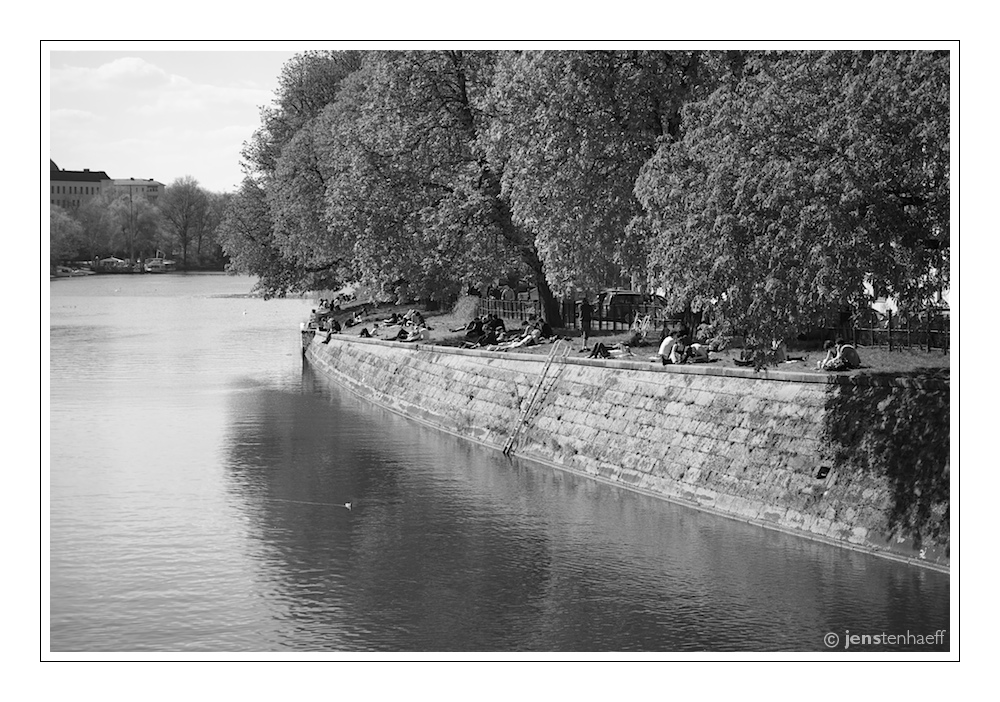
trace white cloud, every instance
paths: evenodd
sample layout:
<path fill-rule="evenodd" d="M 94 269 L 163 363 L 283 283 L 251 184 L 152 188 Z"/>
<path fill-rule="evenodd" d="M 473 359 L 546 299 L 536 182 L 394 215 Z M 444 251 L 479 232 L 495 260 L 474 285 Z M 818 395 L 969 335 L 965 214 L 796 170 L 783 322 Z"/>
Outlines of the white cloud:
<path fill-rule="evenodd" d="M 136 115 L 146 117 L 174 114 L 189 114 L 204 112 L 207 118 L 214 120 L 223 113 L 243 111 L 255 116 L 258 110 L 258 106 L 269 102 L 270 96 L 265 90 L 225 87 L 203 84 L 197 84 L 182 78 L 175 77 L 167 87 L 145 93 L 145 100 L 131 107 L 130 112 Z"/>
<path fill-rule="evenodd" d="M 73 66 L 51 70 L 51 81 L 53 92 L 61 91 L 87 93 L 95 91 L 99 93 L 124 90 L 159 90 L 172 80 L 166 72 L 141 58 L 133 57 L 122 57 L 101 65 L 95 68 L 85 68 Z"/>
<path fill-rule="evenodd" d="M 242 176 L 239 166 L 241 148 L 259 127 L 259 109 L 273 101 L 273 87 L 281 62 L 268 55 L 255 54 L 245 59 L 223 52 L 164 53 L 88 56 L 86 52 L 54 53 L 50 76 L 50 156 L 62 167 L 103 169 L 113 177 L 150 177 L 167 183 L 186 174 L 195 177 L 204 187 L 217 191 L 237 187 Z"/>

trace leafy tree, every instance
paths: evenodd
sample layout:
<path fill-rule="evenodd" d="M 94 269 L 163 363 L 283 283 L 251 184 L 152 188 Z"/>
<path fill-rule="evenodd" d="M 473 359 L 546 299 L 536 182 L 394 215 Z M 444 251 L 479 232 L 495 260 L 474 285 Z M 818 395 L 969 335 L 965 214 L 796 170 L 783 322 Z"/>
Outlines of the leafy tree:
<path fill-rule="evenodd" d="M 335 275 L 350 256 L 350 250 L 340 246 L 340 239 L 328 232 L 325 214 L 325 199 L 331 164 L 326 161 L 320 151 L 328 123 L 318 116 L 304 125 L 284 147 L 277 161 L 274 176 L 266 181 L 267 200 L 274 225 L 273 235 L 276 246 L 286 258 L 308 271 L 316 273 L 325 271 Z"/>
<path fill-rule="evenodd" d="M 438 300 L 454 295 L 462 284 L 494 277 L 515 262 L 533 275 L 547 318 L 557 319 L 560 311 L 547 282 L 532 231 L 514 220 L 509 200 L 501 189 L 502 174 L 489 159 L 486 149 L 491 121 L 485 107 L 494 67 L 494 53 L 457 51 L 380 52 L 367 55 L 364 70 L 353 75 L 328 115 L 332 134 L 325 153 L 332 168 L 327 190 L 327 215 L 332 234 L 344 241 L 353 240 L 355 262 L 364 274 L 378 279 L 385 287 L 404 280 L 416 294 Z"/>
<path fill-rule="evenodd" d="M 307 51 L 293 57 L 282 68 L 273 105 L 261 108 L 261 126 L 244 146 L 242 153 L 243 165 L 247 175 L 255 178 L 268 177 L 275 173 L 282 150 L 298 132 L 335 100 L 342 80 L 360 67 L 363 53 L 355 51 Z"/>
<path fill-rule="evenodd" d="M 749 330 L 761 345 L 827 319 L 832 310 L 863 305 L 870 299 L 865 284 L 906 301 L 948 283 L 948 174 L 949 74 L 947 52 L 837 52 L 753 53 L 706 98 L 686 105 L 681 137 L 664 141 L 638 177 L 635 191 L 646 212 L 632 226 L 651 235 L 651 271 L 673 300 L 715 309 L 738 326 Z"/>
<path fill-rule="evenodd" d="M 640 168 L 655 150 L 657 139 L 678 128 L 680 107 L 699 84 L 699 52 L 628 51 L 543 51 L 500 53 L 491 107 L 497 117 L 491 132 L 490 155 L 494 163 L 503 163 L 503 189 L 510 199 L 516 220 L 537 232 L 536 243 L 551 286 L 561 294 L 619 285 L 630 277 L 646 278 L 645 241 L 629 236 L 628 222 L 641 211 L 632 189 Z"/>
<path fill-rule="evenodd" d="M 64 209 L 57 205 L 50 205 L 50 265 L 53 267 L 61 261 L 75 257 L 81 249 L 85 247 L 84 235 L 84 227 Z"/>
<path fill-rule="evenodd" d="M 224 265 L 225 255 L 218 239 L 218 233 L 228 207 L 234 195 L 228 192 L 220 193 L 209 192 L 209 203 L 205 226 L 199 239 L 196 254 L 199 265 L 211 268 L 220 268 Z"/>
<path fill-rule="evenodd" d="M 127 197 L 123 198 L 122 193 L 113 189 L 106 189 L 97 196 L 82 203 L 74 214 L 83 227 L 83 247 L 86 251 L 88 258 L 102 257 L 113 254 L 128 258 L 131 254 L 130 250 L 132 226 Z"/>
<path fill-rule="evenodd" d="M 274 245 L 272 223 L 264 189 L 252 178 L 245 178 L 237 192 L 231 197 L 221 222 L 216 231 L 219 243 L 230 257 L 229 270 L 256 275 L 259 279 L 255 288 L 267 298 L 285 295 L 289 290 L 305 290 L 306 276 L 302 269 L 291 264 Z"/>
<path fill-rule="evenodd" d="M 220 240 L 235 269 L 260 276 L 260 288 L 268 295 L 282 295 L 291 290 L 302 290 L 311 286 L 338 287 L 335 268 L 339 258 L 327 252 L 329 242 L 322 219 L 325 193 L 323 166 L 316 153 L 317 119 L 325 107 L 333 101 L 344 78 L 360 66 L 362 54 L 358 52 L 310 51 L 296 56 L 283 67 L 274 104 L 261 110 L 262 126 L 244 146 L 242 164 L 250 182 L 244 182 L 240 194 L 228 204 L 224 236 Z M 254 230 L 250 239 L 242 240 L 240 231 L 249 232 L 248 217 L 261 214 L 259 196 L 263 197 L 270 231 Z M 242 214 L 231 211 L 241 206 L 250 207 Z M 234 227 L 236 219 L 244 223 Z"/>
<path fill-rule="evenodd" d="M 182 266 L 186 268 L 188 264 L 188 250 L 192 241 L 201 237 L 208 223 L 209 205 L 209 197 L 207 192 L 199 186 L 197 180 L 190 176 L 185 176 L 174 181 L 160 197 L 159 208 L 164 220 L 163 225 L 174 237 L 182 252 Z"/>

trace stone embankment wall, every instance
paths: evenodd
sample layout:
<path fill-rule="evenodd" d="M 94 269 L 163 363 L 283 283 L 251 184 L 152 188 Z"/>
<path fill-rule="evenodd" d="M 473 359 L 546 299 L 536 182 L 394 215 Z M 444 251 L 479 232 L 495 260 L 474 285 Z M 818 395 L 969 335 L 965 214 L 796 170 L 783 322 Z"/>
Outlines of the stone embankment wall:
<path fill-rule="evenodd" d="M 890 378 L 849 378 L 704 365 L 667 367 L 646 362 L 560 358 L 560 348 L 549 364 L 544 356 L 487 352 L 336 336 L 325 346 L 318 337 L 305 348 L 306 359 L 317 369 L 366 399 L 437 428 L 536 461 L 719 514 L 829 542 L 946 570 L 949 564 L 948 418 L 948 379 L 921 382 Z M 932 408 L 915 429 L 907 426 L 915 407 Z M 903 462 L 894 458 L 893 445 L 904 446 Z"/>

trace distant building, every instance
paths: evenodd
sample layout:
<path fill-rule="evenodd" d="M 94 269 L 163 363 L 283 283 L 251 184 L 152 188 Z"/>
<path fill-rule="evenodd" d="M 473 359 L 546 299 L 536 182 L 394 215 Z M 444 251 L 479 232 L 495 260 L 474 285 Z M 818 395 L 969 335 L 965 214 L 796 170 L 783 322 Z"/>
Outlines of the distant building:
<path fill-rule="evenodd" d="M 115 190 L 122 193 L 127 193 L 133 196 L 137 196 L 141 195 L 152 202 L 156 202 L 157 198 L 163 193 L 165 188 L 164 184 L 152 179 L 145 180 L 141 179 L 130 178 L 128 179 L 115 179 L 111 182 Z"/>
<path fill-rule="evenodd" d="M 66 208 L 76 208 L 85 202 L 109 190 L 133 197 L 141 196 L 154 203 L 165 190 L 164 184 L 152 179 L 112 179 L 103 171 L 92 171 L 88 169 L 81 171 L 71 171 L 60 169 L 55 162 L 50 159 L 50 203 Z"/>
<path fill-rule="evenodd" d="M 98 196 L 105 189 L 111 187 L 113 181 L 105 172 L 86 169 L 82 171 L 69 171 L 60 169 L 55 162 L 50 159 L 50 204 L 58 205 L 64 208 L 77 208 L 84 202 Z"/>

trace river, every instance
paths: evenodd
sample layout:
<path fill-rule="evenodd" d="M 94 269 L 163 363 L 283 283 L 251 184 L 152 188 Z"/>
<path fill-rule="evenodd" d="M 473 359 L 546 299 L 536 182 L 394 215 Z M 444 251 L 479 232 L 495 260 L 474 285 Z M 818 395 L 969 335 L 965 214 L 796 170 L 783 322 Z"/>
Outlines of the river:
<path fill-rule="evenodd" d="M 262 300 L 249 295 L 253 280 L 219 273 L 71 277 L 50 281 L 48 635 L 52 652 L 770 652 L 948 651 L 950 645 L 948 575 L 743 524 L 541 466 L 524 463 L 423 427 L 362 401 L 312 371 L 301 358 L 298 325 L 309 314 L 309 299 Z"/>

